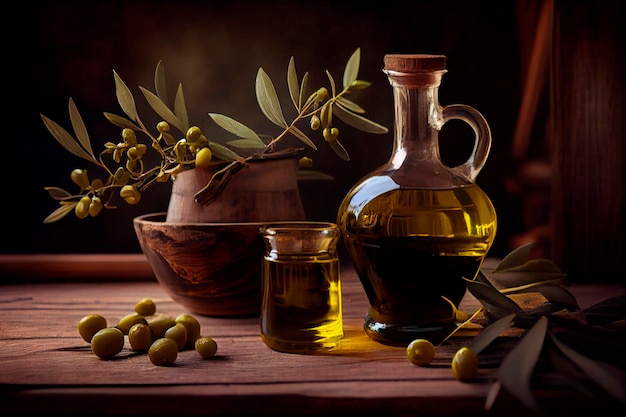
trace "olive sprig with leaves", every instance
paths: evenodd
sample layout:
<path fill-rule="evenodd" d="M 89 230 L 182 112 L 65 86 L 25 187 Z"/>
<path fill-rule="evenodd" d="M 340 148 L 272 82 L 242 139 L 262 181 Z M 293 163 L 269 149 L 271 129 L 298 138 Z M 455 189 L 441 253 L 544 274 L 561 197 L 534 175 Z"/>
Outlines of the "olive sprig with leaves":
<path fill-rule="evenodd" d="M 615 296 L 582 310 L 576 299 L 565 287 L 565 275 L 552 261 L 545 259 L 529 259 L 533 243 L 528 243 L 512 251 L 493 270 L 482 268 L 475 280 L 467 280 L 467 289 L 482 305 L 466 322 L 460 325 L 455 331 L 472 321 L 482 313 L 484 329 L 465 348 L 478 355 L 489 346 L 507 329 L 516 328 L 523 331 L 522 335 L 509 350 L 497 369 L 496 380 L 487 398 L 485 409 L 491 409 L 503 389 L 516 398 L 530 410 L 543 413 L 548 406 L 540 401 L 535 394 L 535 383 L 543 378 L 571 388 L 581 394 L 605 401 L 613 401 L 619 407 L 626 408 L 626 392 L 623 382 L 626 378 L 626 363 L 623 356 L 626 351 L 626 296 Z M 533 307 L 523 308 L 511 297 L 515 294 L 524 294 L 539 293 L 545 302 Z"/>
<path fill-rule="evenodd" d="M 182 171 L 227 162 L 195 196 L 196 202 L 206 204 L 212 202 L 235 174 L 250 160 L 281 152 L 277 147 L 278 142 L 290 134 L 315 151 L 318 147 L 296 124 L 308 119 L 311 130 L 321 130 L 323 139 L 341 159 L 348 161 L 350 156 L 338 139 L 339 130 L 332 121 L 334 116 L 358 130 L 376 134 L 387 133 L 387 128 L 362 116 L 365 110 L 347 97 L 351 92 L 367 88 L 372 84 L 358 78 L 361 50 L 357 48 L 348 61 L 343 74 L 343 88 L 339 91 L 330 72 L 326 71 L 330 86 L 330 94 L 327 87 L 319 87 L 309 94 L 308 71 L 299 81 L 293 56 L 288 63 L 287 80 L 290 98 L 298 113 L 290 124 L 286 120 L 274 84 L 263 68 L 258 68 L 255 89 L 258 104 L 264 115 L 283 130 L 276 136 L 267 138 L 229 116 L 218 113 L 207 113 L 218 126 L 237 137 L 234 141 L 216 138 L 209 140 L 198 126 L 190 125 L 181 83 L 177 88 L 173 106 L 169 105 L 163 62 L 158 62 L 155 74 L 155 93 L 141 86 L 140 90 L 150 107 L 162 120 L 157 123 L 154 135 L 140 117 L 133 94 L 117 72 L 113 71 L 117 100 L 125 116 L 104 112 L 105 119 L 122 130 L 122 142 L 107 142 L 103 151 L 96 158 L 83 120 L 72 98 L 69 101 L 69 114 L 75 137 L 58 124 L 42 114 L 41 118 L 52 136 L 69 152 L 105 170 L 108 175 L 107 180 L 89 178 L 86 169 L 73 169 L 71 179 L 81 189 L 77 195 L 58 187 L 45 187 L 50 196 L 61 205 L 43 221 L 47 223 L 57 221 L 72 211 L 80 218 L 98 215 L 103 208 L 117 208 L 113 203 L 115 189 L 127 204 L 137 204 L 144 190 L 155 183 L 168 181 Z M 148 150 L 154 151 L 158 161 L 152 166 L 146 166 Z M 138 132 L 149 139 L 149 144 L 140 143 L 137 136 Z M 172 126 L 184 136 L 177 140 L 172 132 Z M 307 160 L 303 167 L 311 163 Z"/>

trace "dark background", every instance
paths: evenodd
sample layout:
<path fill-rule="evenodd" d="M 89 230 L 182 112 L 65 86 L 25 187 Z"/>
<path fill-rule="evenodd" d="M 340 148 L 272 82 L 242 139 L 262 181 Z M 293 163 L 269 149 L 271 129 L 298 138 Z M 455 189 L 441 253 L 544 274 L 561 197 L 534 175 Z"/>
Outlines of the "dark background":
<path fill-rule="evenodd" d="M 182 82 L 192 122 L 213 133 L 208 112 L 225 113 L 259 131 L 276 132 L 255 103 L 254 82 L 258 67 L 263 67 L 274 82 L 287 108 L 285 73 L 290 56 L 294 56 L 299 75 L 309 70 L 312 83 L 328 85 L 323 71 L 328 70 L 340 81 L 345 63 L 355 49 L 361 47 L 361 69 L 358 77 L 374 84 L 356 100 L 367 110 L 366 116 L 391 128 L 389 135 L 379 136 L 346 129 L 340 138 L 352 157 L 350 162 L 341 161 L 326 148 L 306 153 L 315 160 L 315 167 L 334 176 L 336 181 L 301 184 L 301 195 L 310 219 L 334 221 L 339 203 L 354 182 L 389 159 L 392 144 L 393 114 L 391 88 L 382 70 L 385 53 L 428 53 L 448 55 L 447 70 L 440 92 L 440 104 L 469 104 L 482 112 L 492 127 L 493 141 L 491 154 L 477 181 L 493 201 L 499 216 L 499 230 L 491 255 L 502 256 L 509 250 L 508 238 L 519 230 L 519 206 L 504 190 L 504 178 L 514 170 L 510 150 L 521 96 L 520 43 L 520 34 L 531 30 L 517 26 L 516 1 L 427 1 L 403 2 L 305 1 L 111 1 L 47 2 L 17 6 L 18 14 L 7 18 L 9 55 L 5 85 L 10 94 L 3 135 L 4 160 L 2 253 L 121 253 L 140 251 L 132 226 L 132 218 L 141 214 L 166 210 L 170 185 L 158 185 L 145 192 L 139 205 L 104 211 L 99 217 L 80 220 L 71 215 L 54 224 L 43 224 L 43 219 L 58 206 L 48 195 L 44 186 L 75 187 L 68 176 L 73 168 L 90 168 L 88 163 L 67 153 L 46 130 L 38 114 L 42 113 L 71 131 L 67 108 L 68 98 L 73 97 L 85 121 L 96 153 L 106 141 L 119 142 L 119 130 L 104 119 L 102 111 L 121 114 L 116 100 L 112 70 L 116 70 L 141 102 L 138 84 L 152 90 L 156 62 L 163 60 L 172 87 Z M 469 129 L 452 126 L 441 133 L 444 158 L 452 163 L 465 160 L 472 145 Z"/>

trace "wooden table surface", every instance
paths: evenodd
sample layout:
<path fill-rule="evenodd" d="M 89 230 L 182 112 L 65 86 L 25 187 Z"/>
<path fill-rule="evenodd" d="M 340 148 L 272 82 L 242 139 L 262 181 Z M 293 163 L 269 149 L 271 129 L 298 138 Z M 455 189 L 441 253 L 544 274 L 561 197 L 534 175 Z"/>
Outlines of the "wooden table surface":
<path fill-rule="evenodd" d="M 120 255 L 120 265 L 138 264 L 138 279 L 71 279 L 65 282 L 44 279 L 23 284 L 16 269 L 3 268 L 0 283 L 0 412 L 1 416 L 34 414 L 168 416 L 199 415 L 372 415 L 386 416 L 431 415 L 467 416 L 482 415 L 486 397 L 493 383 L 498 355 L 482 358 L 478 378 L 470 383 L 456 382 L 449 368 L 453 353 L 481 329 L 478 325 L 438 348 L 436 358 L 429 367 L 417 367 L 408 362 L 403 348 L 382 345 L 369 339 L 361 328 L 368 302 L 352 268 L 341 266 L 345 337 L 340 347 L 325 354 L 313 355 L 286 354 L 273 351 L 261 343 L 258 318 L 214 318 L 195 315 L 202 325 L 202 334 L 213 337 L 219 345 L 215 358 L 203 359 L 193 350 L 182 350 L 173 366 L 155 367 L 145 354 L 133 352 L 127 342 L 122 353 L 110 360 L 98 359 L 77 333 L 77 322 L 88 313 L 100 313 L 112 325 L 132 311 L 136 302 L 145 296 L 154 299 L 159 312 L 175 316 L 186 311 L 170 299 L 154 279 L 146 275 L 142 258 Z M 583 308 L 612 295 L 626 294 L 626 286 L 593 285 L 575 285 L 570 288 Z M 520 408 L 502 400 L 489 415 L 528 415 Z M 479 305 L 468 293 L 460 307 L 470 313 Z M 569 394 L 560 391 L 546 394 L 567 405 Z M 116 275 L 116 266 L 110 266 L 110 276 Z M 17 278 L 6 276 L 12 270 Z M 99 277 L 107 277 L 100 269 Z M 12 258 L 14 265 L 21 261 Z"/>

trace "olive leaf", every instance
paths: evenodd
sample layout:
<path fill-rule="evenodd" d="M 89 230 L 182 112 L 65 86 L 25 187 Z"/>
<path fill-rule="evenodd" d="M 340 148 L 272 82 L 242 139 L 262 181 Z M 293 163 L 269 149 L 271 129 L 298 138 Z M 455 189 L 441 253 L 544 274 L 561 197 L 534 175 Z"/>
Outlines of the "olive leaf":
<path fill-rule="evenodd" d="M 559 350 L 571 360 L 594 382 L 609 394 L 625 405 L 626 403 L 626 384 L 623 383 L 626 381 L 626 372 L 606 362 L 593 360 L 571 348 L 560 341 L 555 335 L 550 334 L 551 340 Z"/>
<path fill-rule="evenodd" d="M 127 116 L 132 120 L 136 122 L 139 121 L 135 103 L 134 98 L 130 90 L 115 70 L 113 70 L 116 90 L 116 96 L 119 104 L 122 109 Z"/>
<path fill-rule="evenodd" d="M 185 133 L 187 129 L 183 125 L 181 122 L 165 103 L 163 103 L 159 97 L 150 91 L 141 86 L 139 87 L 151 108 L 161 117 L 171 125 L 177 128 L 180 132 Z"/>
<path fill-rule="evenodd" d="M 564 284 L 566 275 L 551 261 L 546 259 L 531 259 L 520 265 L 512 266 L 505 269 L 498 269 L 497 271 L 487 272 L 490 281 L 497 287 L 504 291 L 513 288 L 523 287 L 528 285 L 549 284 Z"/>
<path fill-rule="evenodd" d="M 251 129 L 245 125 L 227 116 L 221 114 L 215 113 L 209 113 L 209 115 L 214 122 L 219 126 L 225 130 L 233 134 L 238 137 L 248 139 L 255 143 L 257 148 L 264 148 L 265 144 L 255 132 Z"/>
<path fill-rule="evenodd" d="M 44 188 L 54 200 L 66 200 L 74 196 L 65 190 L 58 187 L 44 187 Z"/>
<path fill-rule="evenodd" d="M 84 149 L 76 139 L 62 127 L 47 117 L 40 113 L 40 115 L 46 127 L 53 137 L 67 150 L 74 155 L 96 164 L 100 165 L 98 161 L 88 152 Z"/>
<path fill-rule="evenodd" d="M 305 95 L 307 90 L 309 74 L 308 72 L 305 72 L 302 79 L 300 88 L 299 97 L 299 101 L 300 107 L 297 108 L 299 112 L 308 105 L 310 100 L 312 100 L 315 95 L 316 94 L 312 94 L 308 100 L 306 100 L 305 102 Z M 303 102 L 304 100 L 304 104 L 302 104 Z"/>
<path fill-rule="evenodd" d="M 182 84 L 179 84 L 175 97 L 174 106 L 174 113 L 181 124 L 183 129 L 181 132 L 186 133 L 189 128 L 189 120 L 183 93 Z M 167 100 L 162 102 L 167 103 Z"/>
<path fill-rule="evenodd" d="M 259 149 L 258 141 L 250 139 L 243 138 L 241 139 L 237 139 L 230 141 L 226 142 L 227 145 L 237 148 L 244 149 L 252 149 L 259 150 L 260 148 Z"/>
<path fill-rule="evenodd" d="M 154 79 L 155 91 L 158 97 L 165 103 L 169 103 L 169 100 L 167 92 L 165 70 L 162 60 L 159 60 L 156 67 Z"/>
<path fill-rule="evenodd" d="M 505 330 L 511 327 L 515 316 L 515 312 L 502 317 L 483 329 L 472 341 L 469 346 L 477 355 L 492 342 Z"/>
<path fill-rule="evenodd" d="M 238 154 L 233 151 L 225 146 L 215 142 L 209 142 L 209 147 L 214 155 L 218 158 L 227 161 L 233 161 L 237 160 L 241 158 Z"/>
<path fill-rule="evenodd" d="M 495 288 L 482 282 L 474 280 L 466 280 L 467 284 L 467 288 L 472 295 L 481 303 L 485 310 L 497 318 L 501 318 L 510 314 L 523 311 L 519 305 Z"/>
<path fill-rule="evenodd" d="M 92 160 L 97 160 L 93 152 L 88 134 L 85 125 L 81 116 L 77 109 L 73 99 L 70 99 L 68 104 L 69 108 L 69 114 L 73 130 L 80 144 L 83 148 L 90 156 Z"/>
<path fill-rule="evenodd" d="M 69 213 L 73 211 L 75 207 L 78 202 L 74 201 L 75 202 L 61 202 L 61 204 L 58 208 L 45 218 L 43 222 L 47 224 L 48 223 L 52 223 L 64 217 Z"/>
<path fill-rule="evenodd" d="M 621 296 L 612 297 L 597 303 L 583 310 L 585 316 L 589 323 L 599 325 L 604 324 L 608 324 L 620 321 L 626 320 L 626 295 L 619 295 Z"/>
<path fill-rule="evenodd" d="M 337 155 L 337 156 L 345 161 L 349 161 L 350 159 L 348 153 L 341 143 L 337 140 L 329 142 L 328 143 L 333 150 Z"/>
<path fill-rule="evenodd" d="M 383 134 L 388 132 L 387 128 L 366 118 L 352 112 L 347 108 L 343 106 L 341 102 L 337 102 L 334 108 L 334 114 L 345 123 L 355 128 L 365 132 L 380 134 Z"/>
<path fill-rule="evenodd" d="M 307 145 L 317 151 L 317 147 L 311 139 L 303 132 L 294 125 L 293 125 L 288 128 L 288 131 L 294 135 L 296 137 Z"/>
<path fill-rule="evenodd" d="M 356 103 L 344 97 L 339 97 L 337 100 L 337 104 L 340 105 L 345 108 L 345 109 L 355 113 L 361 113 L 359 114 L 365 113 L 365 110 Z"/>
<path fill-rule="evenodd" d="M 300 111 L 301 107 L 301 97 L 297 74 L 295 64 L 295 60 L 293 56 L 289 60 L 287 75 L 287 81 L 289 93 L 292 101 L 297 110 Z"/>
<path fill-rule="evenodd" d="M 548 321 L 546 317 L 541 317 L 524 335 L 520 341 L 503 360 L 498 371 L 498 375 L 499 383 L 510 393 L 532 410 L 540 410 L 531 388 L 531 381 L 532 375 L 541 353 L 545 337 L 547 331 Z"/>
<path fill-rule="evenodd" d="M 608 327 L 593 325 L 575 325 L 569 326 L 563 325 L 553 330 L 553 334 L 558 338 L 560 342 L 574 349 L 579 353 L 584 355 L 589 358 L 610 363 L 621 368 L 626 372 L 626 358 L 623 353 L 626 352 L 626 333 L 615 331 Z"/>
<path fill-rule="evenodd" d="M 343 79 L 343 84 L 344 88 L 348 88 L 352 82 L 356 80 L 357 78 L 360 65 L 360 48 L 357 48 L 353 53 L 349 59 L 344 70 Z"/>
<path fill-rule="evenodd" d="M 578 303 L 574 295 L 569 291 L 567 289 L 557 285 L 547 285 L 543 283 L 536 283 L 538 284 L 509 289 L 511 291 L 506 291 L 502 290 L 502 292 L 507 294 L 516 293 L 520 293 L 537 292 L 542 294 L 549 302 L 566 306 L 573 308 L 579 308 Z"/>
<path fill-rule="evenodd" d="M 493 269 L 493 273 L 497 272 L 501 270 L 510 268 L 524 264 L 528 259 L 530 255 L 532 249 L 534 245 L 534 242 L 529 242 L 518 247 L 505 256 L 505 258 Z"/>
<path fill-rule="evenodd" d="M 258 104 L 265 116 L 273 123 L 283 128 L 287 128 L 288 124 L 285 120 L 275 88 L 270 78 L 262 68 L 259 68 L 256 79 L 255 87 Z"/>
<path fill-rule="evenodd" d="M 138 130 L 141 128 L 126 118 L 107 112 L 103 112 L 106 119 L 116 126 L 122 128 L 129 128 L 134 130 Z"/>

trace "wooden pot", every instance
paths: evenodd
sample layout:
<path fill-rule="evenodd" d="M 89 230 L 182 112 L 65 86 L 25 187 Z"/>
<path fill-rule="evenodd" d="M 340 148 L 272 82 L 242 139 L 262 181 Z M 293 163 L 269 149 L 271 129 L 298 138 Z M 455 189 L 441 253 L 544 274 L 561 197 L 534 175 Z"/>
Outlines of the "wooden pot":
<path fill-rule="evenodd" d="M 180 173 L 175 179 L 167 213 L 148 214 L 134 219 L 134 227 L 143 252 L 148 260 L 158 281 L 172 299 L 193 313 L 216 317 L 237 317 L 259 315 L 261 306 L 261 263 L 264 247 L 259 231 L 260 226 L 268 222 L 286 220 L 306 220 L 298 189 L 297 176 L 298 164 L 297 153 L 289 153 L 248 162 L 235 174 L 211 203 L 204 205 L 196 203 L 195 196 L 209 181 L 214 173 L 227 165 L 218 165 L 205 169 L 198 168 Z"/>
<path fill-rule="evenodd" d="M 233 174 L 214 200 L 208 204 L 201 204 L 195 201 L 196 194 L 205 187 L 216 172 L 224 168 L 227 164 L 218 164 L 205 168 L 197 168 L 183 172 L 177 175 L 173 183 L 166 221 L 179 223 L 248 222 L 290 220 L 305 220 L 305 215 L 298 188 L 297 176 L 298 170 L 298 155 L 294 151 L 289 153 L 273 154 L 261 159 L 253 159 L 246 162 L 240 170 Z"/>

